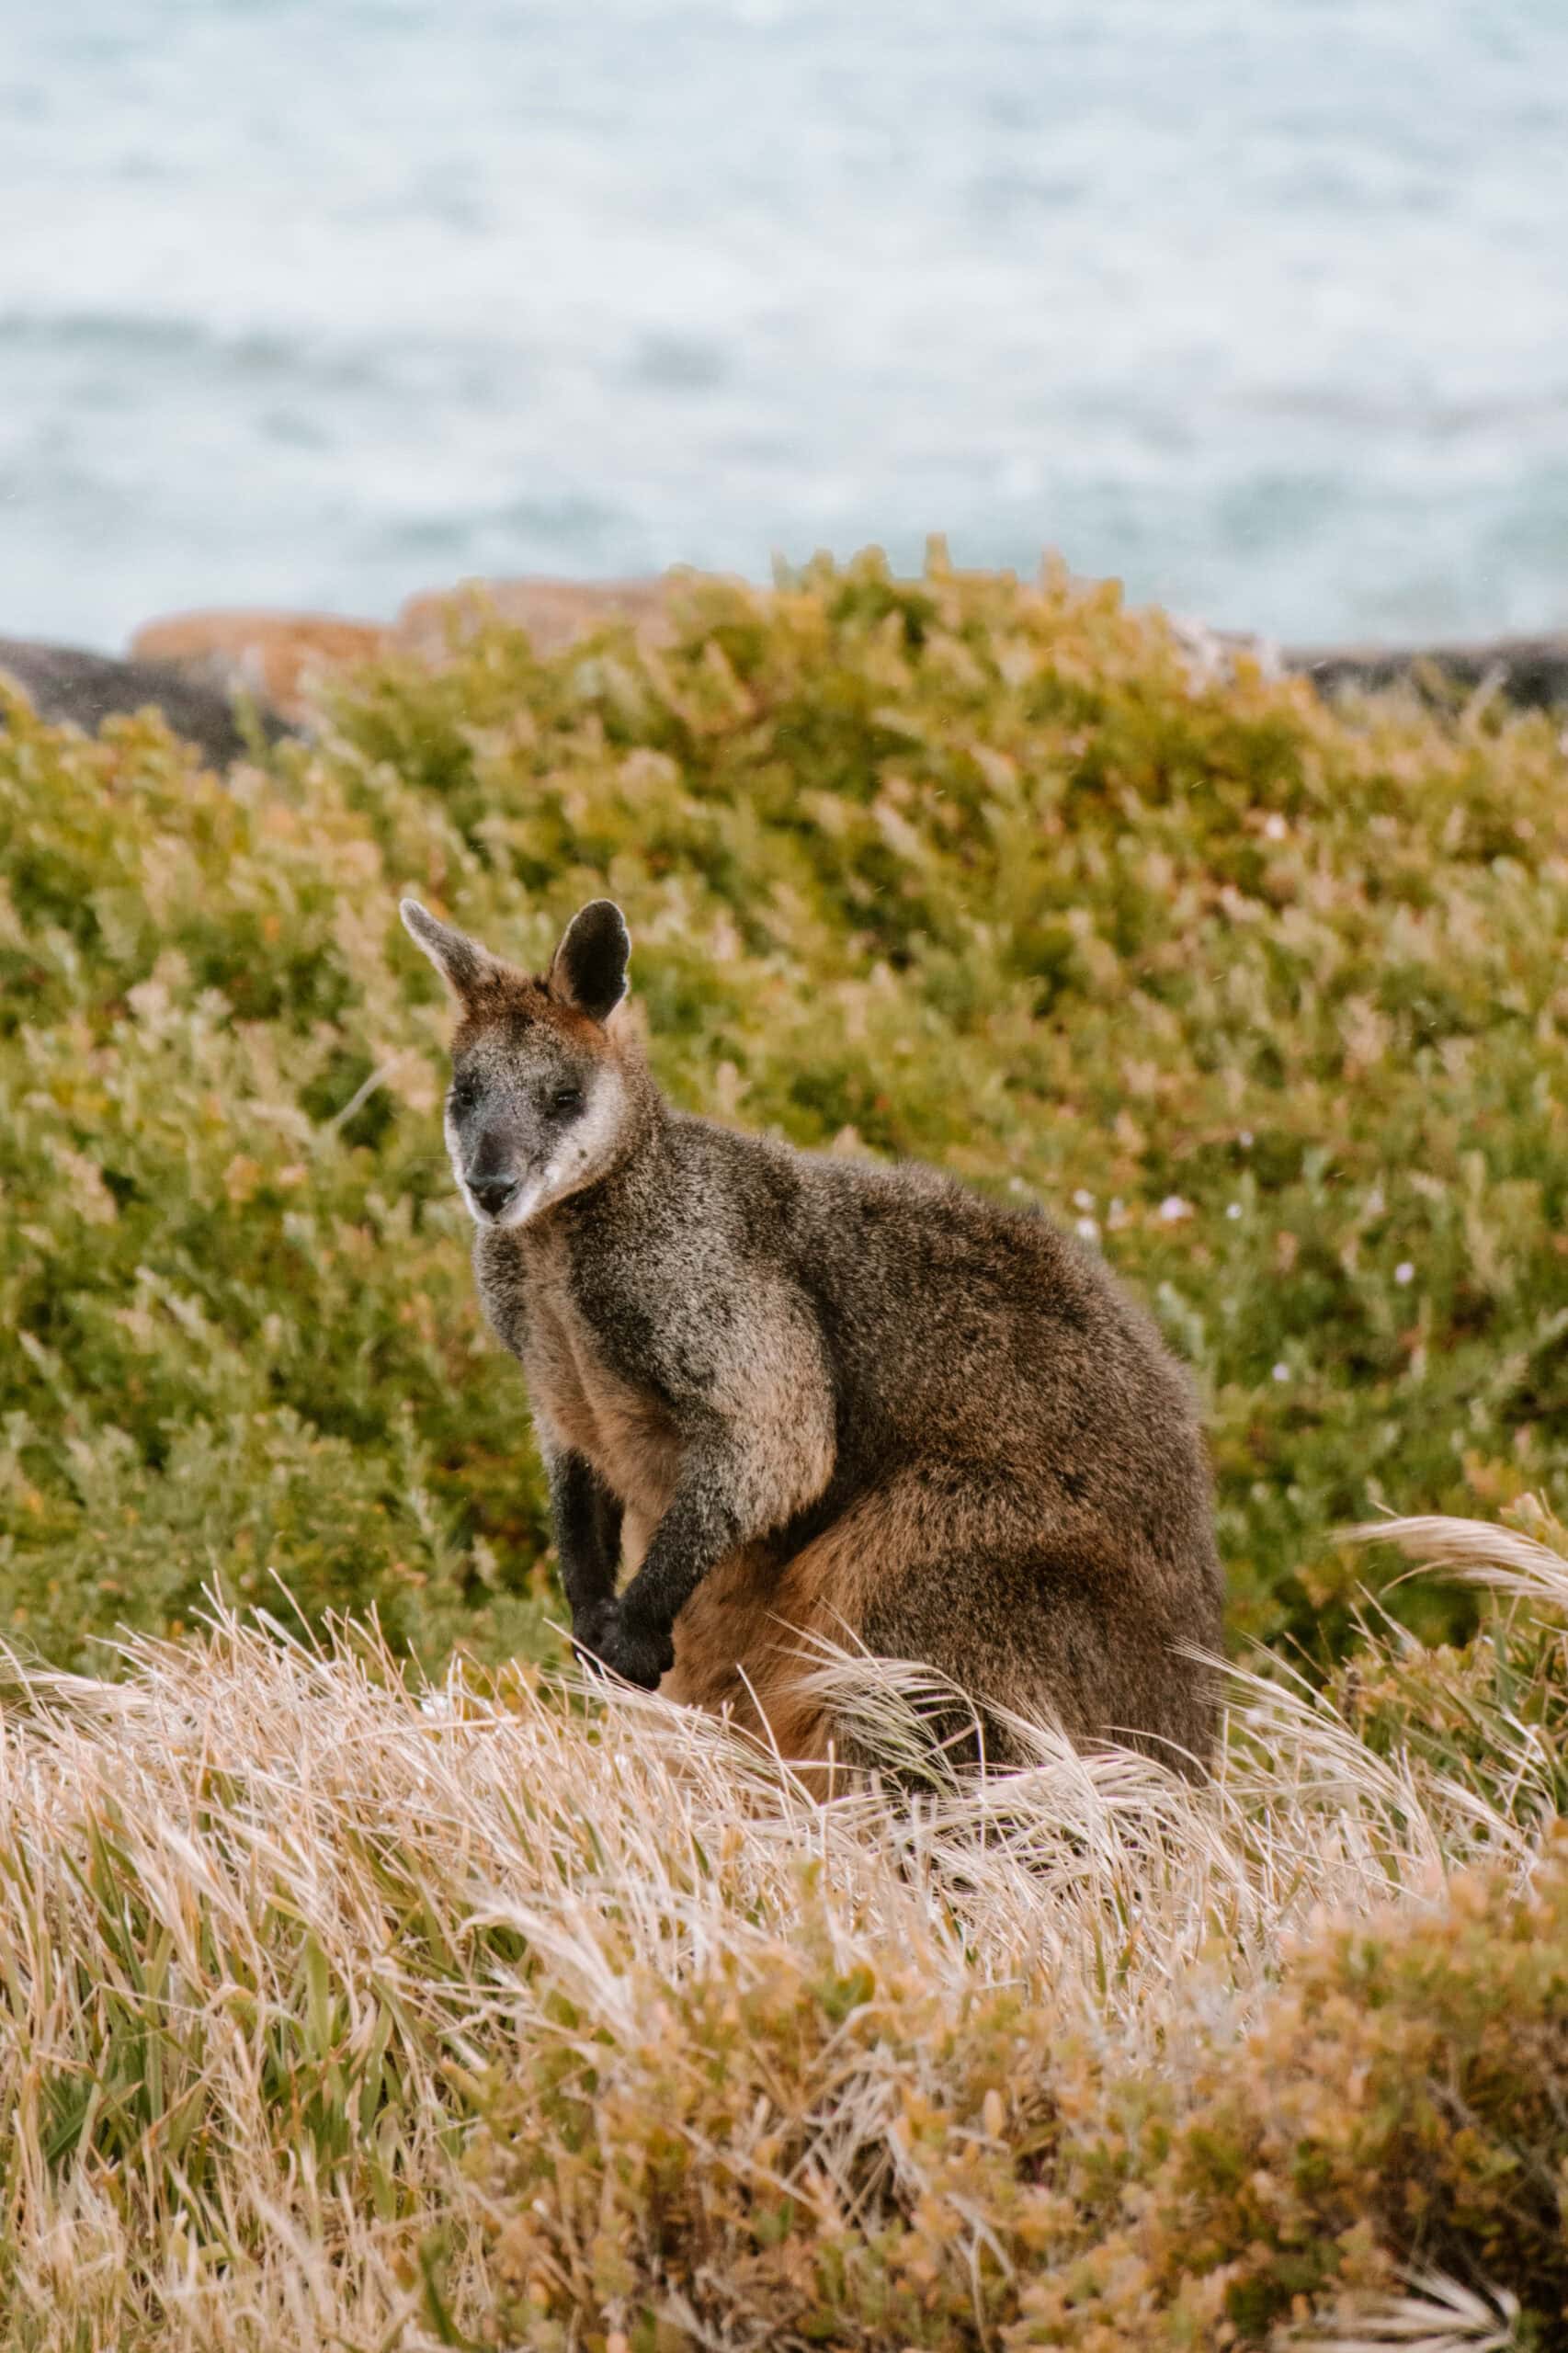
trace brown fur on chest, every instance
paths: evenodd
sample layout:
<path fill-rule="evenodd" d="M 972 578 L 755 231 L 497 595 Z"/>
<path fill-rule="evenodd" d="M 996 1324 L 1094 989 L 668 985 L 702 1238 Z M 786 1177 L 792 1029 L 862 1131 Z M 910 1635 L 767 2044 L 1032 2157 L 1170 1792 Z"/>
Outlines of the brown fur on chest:
<path fill-rule="evenodd" d="M 535 1410 L 559 1444 L 584 1455 L 626 1506 L 651 1524 L 663 1515 L 674 1492 L 681 1451 L 679 1438 L 666 1412 L 653 1396 L 614 1374 L 605 1366 L 593 1336 L 562 1282 L 547 1276 L 530 1286 L 524 1368 Z"/>

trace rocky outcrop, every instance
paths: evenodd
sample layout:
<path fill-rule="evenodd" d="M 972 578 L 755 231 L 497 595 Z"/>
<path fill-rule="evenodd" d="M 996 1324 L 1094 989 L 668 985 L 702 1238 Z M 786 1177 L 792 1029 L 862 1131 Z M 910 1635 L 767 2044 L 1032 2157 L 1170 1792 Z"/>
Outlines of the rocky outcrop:
<path fill-rule="evenodd" d="M 312 613 L 259 609 L 199 609 L 153 620 L 134 633 L 129 659 L 120 660 L 74 648 L 0 639 L 0 664 L 45 718 L 95 731 L 105 717 L 156 704 L 175 729 L 223 765 L 247 748 L 233 710 L 237 694 L 254 703 L 268 738 L 309 729 L 316 706 L 316 689 L 335 674 L 390 653 L 437 666 L 491 617 L 527 630 L 539 652 L 551 655 L 608 623 L 627 622 L 649 643 L 669 639 L 670 607 L 680 575 L 582 584 L 546 577 L 478 581 L 412 598 L 392 625 Z"/>
<path fill-rule="evenodd" d="M 1401 685 L 1448 687 L 1470 693 L 1489 688 L 1516 707 L 1550 709 L 1568 705 L 1568 632 L 1401 649 L 1374 644 L 1286 651 L 1282 657 L 1286 668 L 1305 674 L 1321 691 L 1375 691 Z"/>
<path fill-rule="evenodd" d="M 215 765 L 225 766 L 249 749 L 229 690 L 174 662 L 116 659 L 83 650 L 42 642 L 0 638 L 0 675 L 19 688 L 40 716 L 53 723 L 72 723 L 95 733 L 105 719 L 156 707 L 175 732 L 190 741 Z M 256 701 L 256 715 L 265 735 L 273 741 L 290 732 L 283 719 Z"/>
<path fill-rule="evenodd" d="M 440 662 L 452 642 L 471 634 L 489 619 L 525 630 L 540 655 L 553 655 L 586 634 L 612 623 L 628 622 L 646 642 L 666 642 L 673 633 L 670 605 L 683 584 L 679 574 L 606 581 L 573 582 L 546 576 L 471 581 L 453 589 L 420 595 L 403 604 L 394 631 L 398 648 L 423 661 Z"/>
<path fill-rule="evenodd" d="M 294 722 L 305 722 L 311 712 L 312 682 L 344 667 L 369 660 L 388 648 L 393 634 L 385 625 L 316 614 L 270 610 L 215 609 L 192 611 L 154 620 L 137 631 L 130 648 L 132 659 L 176 665 L 212 684 L 238 684 Z"/>
<path fill-rule="evenodd" d="M 195 610 L 153 620 L 138 631 L 131 642 L 132 658 L 177 665 L 182 672 L 209 685 L 241 684 L 295 723 L 308 724 L 315 703 L 314 689 L 335 673 L 388 654 L 404 654 L 426 665 L 440 666 L 453 649 L 492 619 L 526 630 L 540 654 L 551 655 L 608 623 L 629 623 L 646 642 L 665 642 L 671 634 L 670 604 L 679 575 L 583 583 L 548 577 L 478 580 L 411 597 L 391 625 L 305 612 L 233 609 Z"/>

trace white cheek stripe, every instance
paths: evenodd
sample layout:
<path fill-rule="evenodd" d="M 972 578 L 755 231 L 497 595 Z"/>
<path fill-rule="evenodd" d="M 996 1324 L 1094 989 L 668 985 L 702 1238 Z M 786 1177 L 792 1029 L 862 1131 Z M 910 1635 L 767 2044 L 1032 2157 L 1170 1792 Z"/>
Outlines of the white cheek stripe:
<path fill-rule="evenodd" d="M 444 1134 L 450 1164 L 459 1192 L 472 1220 L 479 1225 L 491 1222 L 480 1210 L 465 1180 L 456 1140 L 454 1124 L 449 1115 L 443 1118 Z"/>

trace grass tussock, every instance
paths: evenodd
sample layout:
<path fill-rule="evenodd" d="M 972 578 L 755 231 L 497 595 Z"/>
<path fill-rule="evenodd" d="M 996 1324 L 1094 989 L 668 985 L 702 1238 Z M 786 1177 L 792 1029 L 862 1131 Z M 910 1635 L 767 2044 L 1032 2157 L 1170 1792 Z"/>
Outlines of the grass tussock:
<path fill-rule="evenodd" d="M 117 1624 L 164 1634 L 189 1622 L 204 1585 L 304 1625 L 374 1604 L 393 1643 L 436 1666 L 458 1642 L 492 1659 L 551 1651 L 543 1494 L 516 1372 L 481 1333 L 437 1120 L 446 1011 L 393 912 L 407 887 L 524 959 L 542 958 L 581 899 L 609 889 L 626 904 L 657 1070 L 678 1102 L 815 1145 L 916 1154 L 1092 1231 L 1199 1371 L 1212 1430 L 1236 1631 L 1303 1644 L 1321 1665 L 1346 1645 L 1368 1564 L 1335 1532 L 1381 1507 L 1492 1516 L 1568 1470 L 1568 767 L 1554 724 L 1486 702 L 1449 714 L 1389 701 L 1340 716 L 1295 682 L 1204 676 L 1165 624 L 1057 574 L 1034 586 L 932 567 L 900 584 L 871 558 L 793 577 L 773 597 L 698 583 L 673 646 L 642 649 L 623 631 L 544 662 L 515 633 L 483 633 L 441 676 L 385 668 L 346 691 L 325 740 L 215 779 L 153 722 L 117 722 L 89 745 L 8 708 L 0 756 L 0 1631 L 68 1665 L 101 1665 Z M 1469 1631 L 1474 1598 L 1415 1584 L 1391 1604 L 1430 1637 Z"/>
<path fill-rule="evenodd" d="M 1281 2341 L 1553 2346 L 1568 2309 L 1568 1858 L 1537 1717 L 1568 1688 L 1568 1561 L 1544 1543 L 1529 1558 L 1532 1597 L 1499 1605 L 1484 1642 L 1514 1680 L 1507 1699 L 1470 1701 L 1464 1750 L 1374 1746 L 1356 1729 L 1356 1697 L 1238 1677 L 1223 1774 L 1200 1793 L 1130 1754 L 1078 1759 L 1041 1730 L 1031 1770 L 991 1782 L 955 1779 L 936 1756 L 915 1802 L 860 1788 L 818 1806 L 721 1727 L 630 1695 L 585 1715 L 518 1674 L 410 1691 L 385 1653 L 361 1639 L 314 1652 L 224 1620 L 199 1643 L 140 1646 L 112 1683 L 9 1667 L 0 1762 L 0 2290 L 18 2349 L 519 2345 L 541 2348 L 1071 2347 L 1082 2353 Z M 899 1671 L 827 1662 L 900 1754 L 911 1730 Z M 1487 1528 L 1425 1524 L 1410 1535 L 1464 1574 L 1508 1560 Z M 1391 1634 L 1365 1663 L 1396 1671 L 1403 1643 Z"/>

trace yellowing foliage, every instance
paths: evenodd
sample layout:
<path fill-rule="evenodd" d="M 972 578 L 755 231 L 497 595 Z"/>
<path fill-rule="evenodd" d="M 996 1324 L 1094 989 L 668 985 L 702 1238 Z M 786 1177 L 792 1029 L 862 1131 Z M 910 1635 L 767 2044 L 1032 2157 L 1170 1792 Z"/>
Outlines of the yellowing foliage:
<path fill-rule="evenodd" d="M 0 1321 L 17 1342 L 0 1353 L 0 1627 L 58 1659 L 97 1659 L 114 1626 L 188 1626 L 205 1584 L 298 1622 L 374 1604 L 392 1639 L 433 1663 L 459 1641 L 489 1658 L 551 1650 L 542 1495 L 518 1377 L 480 1331 L 436 1118 L 446 1016 L 393 912 L 408 886 L 521 959 L 540 959 L 576 902 L 608 889 L 626 904 L 658 1069 L 678 1101 L 810 1143 L 918 1154 L 1094 1231 L 1197 1368 L 1209 1402 L 1235 1629 L 1337 1651 L 1364 1569 L 1335 1534 L 1377 1507 L 1493 1511 L 1557 1479 L 1568 1456 L 1568 760 L 1548 720 L 1384 703 L 1337 715 L 1294 681 L 1204 678 L 1160 620 L 1123 611 L 1113 589 L 929 571 L 901 584 L 870 558 L 799 574 L 773 596 L 696 583 L 675 644 L 653 651 L 616 631 L 545 662 L 496 629 L 438 676 L 385 667 L 349 688 L 324 741 L 214 779 L 152 722 L 117 723 L 89 745 L 10 709 L 0 751 Z M 1471 1604 L 1413 1587 L 1392 1602 L 1428 1633 L 1467 1630 Z"/>

